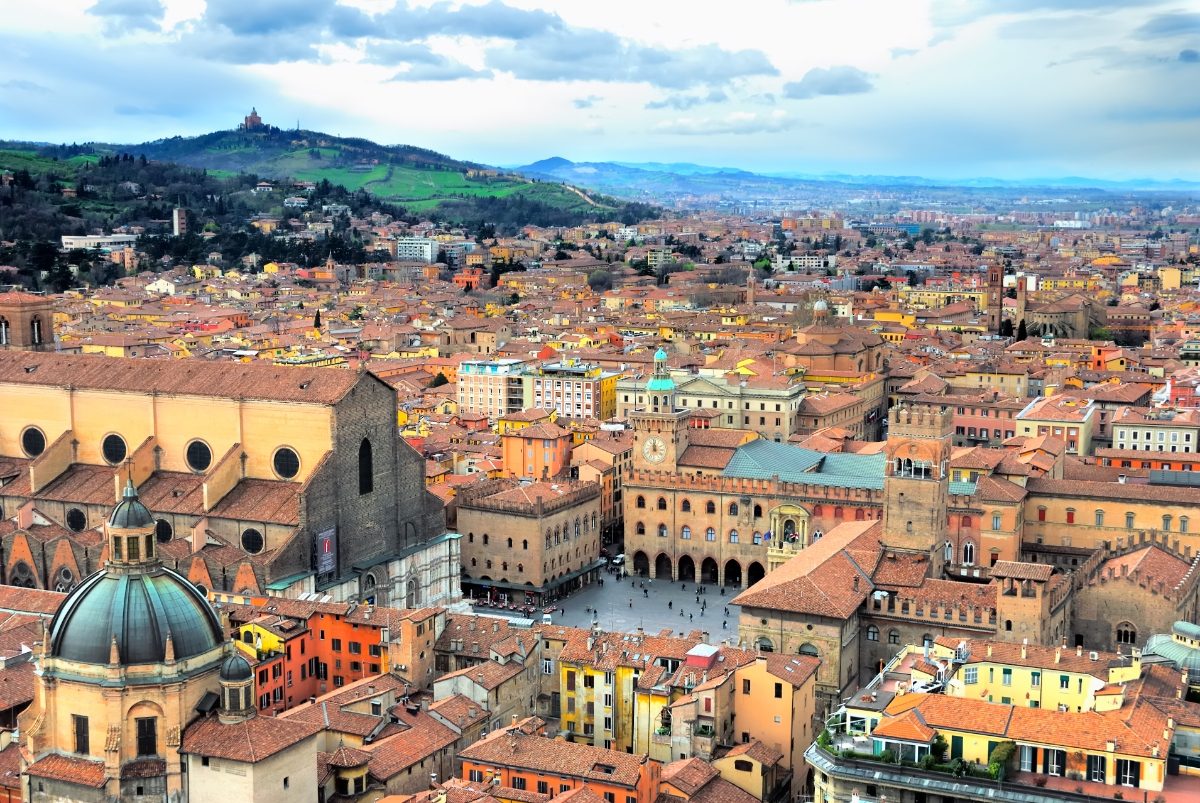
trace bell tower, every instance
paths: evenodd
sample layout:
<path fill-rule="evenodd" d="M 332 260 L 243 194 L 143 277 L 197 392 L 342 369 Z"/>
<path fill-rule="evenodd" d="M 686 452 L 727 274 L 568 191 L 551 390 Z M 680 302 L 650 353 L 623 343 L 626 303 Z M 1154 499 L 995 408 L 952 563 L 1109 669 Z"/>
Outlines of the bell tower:
<path fill-rule="evenodd" d="M 991 264 L 988 269 L 987 308 L 989 333 L 998 334 L 1003 317 L 1003 284 L 1004 268 L 998 264 Z"/>
<path fill-rule="evenodd" d="M 931 576 L 940 577 L 943 570 L 943 546 L 947 535 L 948 476 L 953 426 L 952 412 L 949 408 L 920 405 L 899 405 L 890 410 L 888 435 L 885 449 L 888 460 L 885 471 L 884 492 L 885 496 L 883 540 L 887 546 L 929 554 L 932 568 Z"/>
<path fill-rule="evenodd" d="M 645 388 L 646 404 L 628 414 L 635 435 L 634 466 L 641 470 L 672 471 L 676 469 L 678 457 L 687 447 L 688 410 L 675 407 L 675 386 L 667 365 L 668 353 L 660 347 L 655 354 L 653 373 Z"/>
<path fill-rule="evenodd" d="M 0 350 L 46 351 L 55 349 L 53 314 L 54 301 L 48 297 L 17 290 L 0 293 Z"/>

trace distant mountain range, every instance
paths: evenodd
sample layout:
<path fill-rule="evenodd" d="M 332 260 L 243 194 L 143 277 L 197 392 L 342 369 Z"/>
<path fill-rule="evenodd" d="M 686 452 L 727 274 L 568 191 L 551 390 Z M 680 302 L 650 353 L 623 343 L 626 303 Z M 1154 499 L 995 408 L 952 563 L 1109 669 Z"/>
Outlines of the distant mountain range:
<path fill-rule="evenodd" d="M 838 185 L 844 188 L 960 188 L 966 190 L 994 189 L 1005 190 L 1033 189 L 1094 190 L 1114 192 L 1144 191 L 1185 192 L 1200 190 L 1200 182 L 1141 179 L 1118 181 L 1080 177 L 1038 178 L 1018 180 L 984 177 L 957 179 L 934 179 L 918 176 L 860 175 L 841 173 L 812 173 L 790 172 L 757 173 L 736 168 L 707 166 L 690 163 L 632 162 L 574 162 L 561 157 L 554 157 L 511 169 L 522 175 L 583 185 L 618 197 L 654 199 L 664 201 L 684 196 L 728 196 L 798 192 L 810 192 L 822 186 Z"/>

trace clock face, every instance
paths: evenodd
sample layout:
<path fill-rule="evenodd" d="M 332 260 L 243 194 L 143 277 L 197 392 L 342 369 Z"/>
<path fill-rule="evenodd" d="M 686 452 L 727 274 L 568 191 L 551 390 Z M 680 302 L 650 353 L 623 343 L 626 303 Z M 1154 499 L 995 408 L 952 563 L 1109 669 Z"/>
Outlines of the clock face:
<path fill-rule="evenodd" d="M 666 455 L 666 449 L 665 444 L 661 438 L 657 437 L 650 437 L 644 442 L 642 450 L 643 456 L 648 462 L 657 463 L 665 459 Z"/>

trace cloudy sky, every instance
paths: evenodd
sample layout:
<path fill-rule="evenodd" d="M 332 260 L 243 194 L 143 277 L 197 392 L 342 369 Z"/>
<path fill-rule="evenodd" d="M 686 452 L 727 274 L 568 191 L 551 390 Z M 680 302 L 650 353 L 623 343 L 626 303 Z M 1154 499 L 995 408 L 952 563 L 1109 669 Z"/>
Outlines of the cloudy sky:
<path fill-rule="evenodd" d="M 254 105 L 267 122 L 432 148 L 460 158 L 507 166 L 556 155 L 576 160 L 687 161 L 768 171 L 846 172 L 1020 178 L 1069 175 L 1200 179 L 1200 7 L 1195 0 L 729 0 L 467 0 L 1 0 L 7 57 L 0 73 L 0 139 L 131 142 L 233 127 Z"/>

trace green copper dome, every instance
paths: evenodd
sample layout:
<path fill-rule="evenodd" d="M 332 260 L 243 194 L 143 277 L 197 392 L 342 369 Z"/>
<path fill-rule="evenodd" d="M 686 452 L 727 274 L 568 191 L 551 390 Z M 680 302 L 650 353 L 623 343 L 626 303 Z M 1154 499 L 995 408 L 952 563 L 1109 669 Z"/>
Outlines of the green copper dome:
<path fill-rule="evenodd" d="M 137 529 L 155 526 L 155 521 L 149 510 L 139 500 L 137 491 L 130 478 L 125 488 L 122 501 L 113 509 L 108 521 L 110 527 L 122 529 Z"/>
<path fill-rule="evenodd" d="M 647 386 L 648 391 L 670 392 L 675 390 L 675 384 L 672 378 L 668 376 L 664 377 L 660 376 L 655 376 L 648 381 Z"/>
<path fill-rule="evenodd" d="M 158 564 L 143 571 L 128 572 L 101 570 L 87 578 L 67 596 L 50 624 L 50 655 L 65 660 L 108 665 L 114 639 L 121 665 L 159 663 L 165 660 L 168 635 L 177 661 L 197 655 L 219 646 L 224 641 L 219 621 L 205 597 L 182 576 Z"/>
<path fill-rule="evenodd" d="M 656 352 L 654 356 L 654 362 L 664 362 L 668 359 L 668 355 L 664 348 L 660 347 Z"/>

